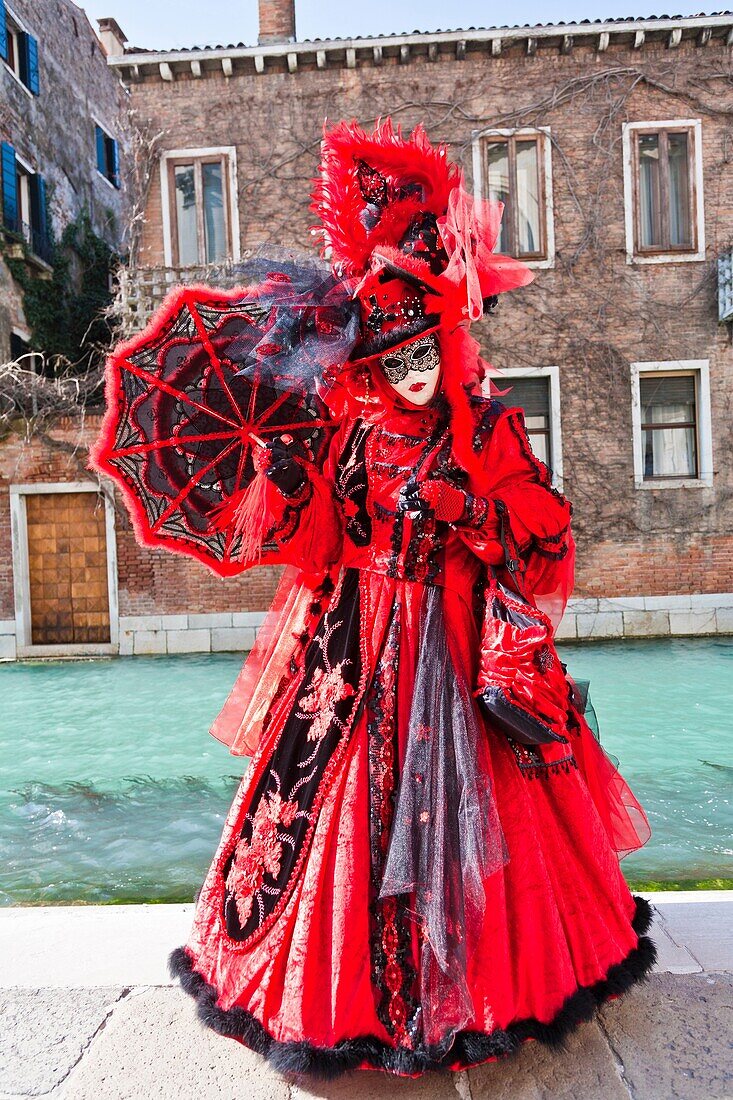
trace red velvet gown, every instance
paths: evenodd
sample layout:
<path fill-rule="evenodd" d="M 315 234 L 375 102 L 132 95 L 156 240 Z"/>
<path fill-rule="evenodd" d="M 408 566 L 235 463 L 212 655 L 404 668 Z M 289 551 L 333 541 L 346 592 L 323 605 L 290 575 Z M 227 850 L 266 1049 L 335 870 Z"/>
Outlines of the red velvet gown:
<path fill-rule="evenodd" d="M 254 749 L 197 904 L 190 940 L 171 955 L 171 970 L 198 1001 L 203 1022 L 263 1054 L 281 1071 L 333 1075 L 354 1068 L 379 1068 L 410 1076 L 438 1067 L 458 1069 L 509 1054 L 530 1037 L 554 1044 L 605 1000 L 620 994 L 651 969 L 656 951 L 647 936 L 650 906 L 629 893 L 618 858 L 641 846 L 650 835 L 644 812 L 581 716 L 568 744 L 524 748 L 490 725 L 472 695 L 480 651 L 478 596 L 488 563 L 501 568 L 504 557 L 495 518 L 448 525 L 427 517 L 411 519 L 395 508 L 400 489 L 417 469 L 455 476 L 444 404 L 439 400 L 421 410 L 389 404 L 380 415 L 345 423 L 333 438 L 328 465 L 300 494 L 295 532 L 282 557 L 288 564 L 274 608 L 213 732 L 240 754 Z M 549 470 L 532 455 L 520 410 L 473 398 L 474 444 L 490 495 L 502 498 L 532 586 L 572 552 L 568 502 L 551 487 Z"/>

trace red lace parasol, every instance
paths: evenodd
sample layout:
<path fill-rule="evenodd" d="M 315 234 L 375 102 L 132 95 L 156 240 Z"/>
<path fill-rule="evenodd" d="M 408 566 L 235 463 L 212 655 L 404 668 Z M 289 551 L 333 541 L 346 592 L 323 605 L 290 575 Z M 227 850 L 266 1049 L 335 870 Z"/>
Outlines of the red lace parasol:
<path fill-rule="evenodd" d="M 90 467 L 119 483 L 140 542 L 190 554 L 223 576 L 237 574 L 254 562 L 241 559 L 242 535 L 233 527 L 217 523 L 257 475 L 251 452 L 259 444 L 280 436 L 299 460 L 319 465 L 331 433 L 328 411 L 301 370 L 300 378 L 278 368 L 278 362 L 288 368 L 288 349 L 282 346 L 283 327 L 268 284 L 253 289 L 217 290 L 201 287 L 176 287 L 142 333 L 117 347 L 108 361 L 106 389 L 107 410 L 98 442 L 92 449 Z M 266 551 L 278 532 L 268 532 L 262 549 Z M 297 320 L 301 333 L 305 322 L 302 310 Z"/>

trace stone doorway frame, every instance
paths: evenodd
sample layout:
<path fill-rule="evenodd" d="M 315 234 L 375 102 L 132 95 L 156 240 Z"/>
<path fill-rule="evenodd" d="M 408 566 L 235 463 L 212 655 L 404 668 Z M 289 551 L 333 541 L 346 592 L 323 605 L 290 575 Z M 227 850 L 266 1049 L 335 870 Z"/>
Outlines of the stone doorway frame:
<path fill-rule="evenodd" d="M 106 656 L 119 653 L 119 614 L 117 558 L 114 500 L 112 490 L 95 482 L 39 482 L 9 485 L 10 501 L 17 658 L 42 657 Z M 30 575 L 27 530 L 26 496 L 34 494 L 74 493 L 93 492 L 104 499 L 110 632 L 110 643 L 74 643 L 51 645 L 32 645 L 30 605 Z"/>

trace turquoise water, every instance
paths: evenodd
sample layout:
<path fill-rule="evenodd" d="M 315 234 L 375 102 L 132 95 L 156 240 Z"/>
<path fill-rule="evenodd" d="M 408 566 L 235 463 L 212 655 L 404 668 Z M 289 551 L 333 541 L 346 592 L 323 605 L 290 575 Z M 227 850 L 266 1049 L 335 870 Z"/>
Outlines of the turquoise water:
<path fill-rule="evenodd" d="M 0 902 L 4 904 L 70 901 L 179 900 L 192 897 L 201 882 L 217 844 L 227 810 L 246 762 L 233 756 L 206 732 L 240 670 L 240 656 L 226 654 L 0 665 Z M 620 768 L 648 812 L 654 835 L 646 847 L 623 862 L 630 879 L 733 877 L 733 753 L 730 685 L 733 678 L 733 639 L 681 639 L 562 645 L 560 654 L 574 676 L 589 679 L 604 746 L 620 760 Z"/>

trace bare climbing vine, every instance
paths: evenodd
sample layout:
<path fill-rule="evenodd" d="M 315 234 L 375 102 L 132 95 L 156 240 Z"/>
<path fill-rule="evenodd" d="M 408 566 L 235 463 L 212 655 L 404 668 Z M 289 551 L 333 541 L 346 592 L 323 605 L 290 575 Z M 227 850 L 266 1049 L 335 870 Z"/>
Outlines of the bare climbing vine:
<path fill-rule="evenodd" d="M 493 129 L 549 127 L 553 148 L 555 220 L 561 239 L 553 272 L 538 271 L 535 284 L 501 303 L 497 316 L 478 327 L 488 358 L 499 367 L 560 365 L 564 409 L 572 407 L 575 422 L 564 422 L 564 476 L 576 508 L 576 528 L 581 536 L 602 528 L 614 539 L 633 538 L 647 531 L 676 533 L 681 523 L 679 495 L 649 492 L 631 509 L 627 494 L 606 491 L 609 484 L 631 486 L 630 360 L 636 347 L 659 347 L 659 359 L 673 358 L 690 333 L 714 324 L 715 271 L 712 263 L 688 265 L 676 280 L 664 280 L 664 271 L 626 266 L 624 245 L 622 164 L 622 123 L 638 116 L 638 98 L 642 95 L 647 118 L 699 117 L 715 136 L 706 138 L 706 218 L 709 242 L 715 255 L 732 243 L 725 175 L 733 157 L 733 71 L 719 53 L 699 50 L 681 62 L 675 52 L 643 51 L 633 66 L 593 55 L 568 78 L 566 66 L 542 66 L 547 79 L 540 91 L 517 86 L 516 69 L 487 65 L 485 87 L 455 64 L 450 95 L 431 94 L 430 66 L 398 67 L 361 82 L 357 104 L 349 83 L 302 81 L 296 110 L 284 110 L 280 99 L 259 91 L 255 110 L 232 110 L 233 134 L 241 151 L 238 168 L 243 251 L 291 244 L 309 250 L 313 244 L 307 198 L 316 166 L 323 119 L 358 116 L 364 126 L 388 114 L 408 128 L 422 120 L 433 139 L 447 141 L 470 175 L 474 134 Z M 126 141 L 132 153 L 128 280 L 141 260 L 148 201 L 164 136 L 157 124 L 145 118 L 145 92 L 133 92 Z M 685 527 L 700 531 L 718 529 L 715 511 L 731 502 L 725 487 L 714 494 L 699 493 L 686 501 Z M 57 389 L 42 396 L 43 416 L 53 417 L 57 403 L 74 402 L 74 390 L 61 381 Z M 120 322 L 129 288 L 120 281 L 110 316 Z M 13 382 L 26 408 L 30 390 L 16 375 Z M 211 269 L 208 281 L 228 281 L 232 272 Z M 721 453 L 733 444 L 731 437 L 720 440 Z M 718 423 L 733 410 L 718 408 Z M 689 346 L 680 358 L 696 358 Z"/>

